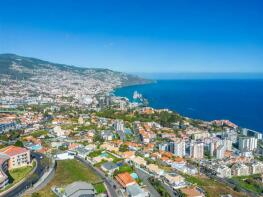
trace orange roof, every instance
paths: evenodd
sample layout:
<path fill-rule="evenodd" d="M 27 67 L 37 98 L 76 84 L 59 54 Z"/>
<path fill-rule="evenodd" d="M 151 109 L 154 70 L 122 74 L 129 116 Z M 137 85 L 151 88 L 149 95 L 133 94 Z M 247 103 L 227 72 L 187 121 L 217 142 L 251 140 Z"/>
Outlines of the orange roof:
<path fill-rule="evenodd" d="M 161 159 L 161 160 L 166 161 L 170 160 L 169 159 L 168 157 L 163 156 Z"/>
<path fill-rule="evenodd" d="M 127 151 L 122 153 L 122 157 L 127 158 L 129 158 L 135 155 L 136 154 L 132 151 Z"/>
<path fill-rule="evenodd" d="M 69 147 L 67 148 L 70 150 L 71 150 L 76 148 L 80 145 L 75 143 L 70 143 Z"/>
<path fill-rule="evenodd" d="M 232 151 L 226 150 L 224 154 L 225 157 L 231 157 L 232 153 Z"/>
<path fill-rule="evenodd" d="M 173 157 L 173 154 L 169 152 L 164 152 L 166 151 L 162 152 L 162 155 L 166 157 L 171 158 Z"/>
<path fill-rule="evenodd" d="M 135 181 L 128 172 L 123 172 L 125 173 L 121 173 L 116 176 L 115 177 L 118 182 L 124 187 L 126 187 L 131 184 L 136 183 Z"/>
<path fill-rule="evenodd" d="M 138 144 L 133 142 L 131 142 L 128 141 L 124 143 L 127 145 L 133 147 L 140 147 L 141 145 L 142 144 Z"/>
<path fill-rule="evenodd" d="M 175 157 L 174 161 L 178 163 L 184 163 L 186 161 L 181 157 Z"/>
<path fill-rule="evenodd" d="M 2 149 L 0 149 L 0 152 L 3 153 L 4 153 L 11 157 L 13 156 L 27 152 L 28 150 L 25 148 L 13 146 L 9 146 L 7 147 L 6 147 Z"/>
<path fill-rule="evenodd" d="M 154 144 L 152 143 L 150 143 L 146 146 L 149 148 L 154 148 Z"/>

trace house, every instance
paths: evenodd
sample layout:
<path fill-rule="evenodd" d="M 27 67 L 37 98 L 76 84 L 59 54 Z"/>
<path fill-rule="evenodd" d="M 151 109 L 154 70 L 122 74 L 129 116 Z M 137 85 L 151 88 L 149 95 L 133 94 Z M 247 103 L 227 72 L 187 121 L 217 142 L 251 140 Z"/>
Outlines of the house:
<path fill-rule="evenodd" d="M 145 197 L 149 196 L 149 193 L 144 191 L 138 184 L 134 184 L 127 186 L 126 190 L 128 194 L 129 197 Z"/>
<path fill-rule="evenodd" d="M 69 152 L 64 152 L 66 153 L 62 153 L 55 155 L 56 160 L 65 160 L 74 159 L 74 154 L 72 154 Z"/>
<path fill-rule="evenodd" d="M 133 151 L 128 151 L 121 153 L 122 158 L 129 159 L 133 159 L 135 156 L 135 152 Z"/>
<path fill-rule="evenodd" d="M 22 167 L 27 166 L 31 164 L 30 156 L 30 152 L 28 149 L 20 147 L 13 146 L 9 146 L 2 149 L 0 149 L 0 153 L 7 155 L 10 158 L 8 164 L 8 169 L 12 169 Z"/>
<path fill-rule="evenodd" d="M 142 166 L 146 166 L 147 164 L 147 163 L 144 159 L 144 158 L 137 156 L 135 157 L 131 160 L 135 165 L 139 167 Z"/>
<path fill-rule="evenodd" d="M 160 169 L 157 165 L 153 164 L 150 164 L 145 167 L 151 172 L 159 176 L 163 174 L 164 172 L 164 170 Z"/>
<path fill-rule="evenodd" d="M 126 188 L 131 185 L 136 184 L 136 182 L 128 172 L 124 172 L 124 173 L 117 174 L 115 177 L 115 178 L 122 187 Z"/>
<path fill-rule="evenodd" d="M 185 186 L 185 182 L 183 177 L 177 174 L 173 173 L 173 175 L 171 172 L 170 174 L 166 174 L 163 176 L 167 182 L 175 188 L 177 189 L 178 188 L 183 187 Z"/>
<path fill-rule="evenodd" d="M 113 135 L 112 131 L 108 130 L 103 131 L 101 132 L 101 136 L 104 140 L 109 141 L 113 140 Z"/>
<path fill-rule="evenodd" d="M 115 164 L 116 163 L 111 162 L 107 162 L 101 165 L 101 169 L 106 172 L 111 174 L 116 170 L 120 168 Z"/>
<path fill-rule="evenodd" d="M 103 149 L 105 149 L 109 151 L 119 152 L 117 151 L 119 150 L 118 146 L 114 146 L 112 143 L 104 142 L 100 147 Z"/>
<path fill-rule="evenodd" d="M 74 150 L 75 151 L 76 151 L 78 156 L 83 157 L 81 158 L 86 158 L 91 151 L 86 149 L 87 148 L 79 147 Z"/>
<path fill-rule="evenodd" d="M 79 182 L 74 182 L 66 186 L 64 190 L 65 191 L 64 194 L 66 197 L 78 197 L 82 196 L 89 197 L 95 197 L 96 191 L 94 187 L 89 183 L 78 181 Z"/>

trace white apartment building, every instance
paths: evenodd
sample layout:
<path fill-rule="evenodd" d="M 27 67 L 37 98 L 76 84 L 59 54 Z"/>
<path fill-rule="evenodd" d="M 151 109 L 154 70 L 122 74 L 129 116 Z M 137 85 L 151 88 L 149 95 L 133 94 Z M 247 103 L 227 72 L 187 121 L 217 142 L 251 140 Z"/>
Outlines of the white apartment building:
<path fill-rule="evenodd" d="M 116 120 L 114 124 L 114 129 L 117 131 L 124 131 L 124 124 L 123 120 Z"/>
<path fill-rule="evenodd" d="M 220 145 L 216 150 L 216 158 L 219 159 L 223 159 L 224 157 L 225 151 L 225 147 L 222 145 Z"/>
<path fill-rule="evenodd" d="M 239 141 L 239 149 L 241 152 L 245 152 L 254 151 L 257 147 L 257 139 L 254 137 L 240 137 L 238 143 Z"/>
<path fill-rule="evenodd" d="M 236 163 L 238 164 L 234 164 L 231 169 L 232 175 L 233 176 L 246 176 L 250 174 L 249 169 L 250 168 L 246 165 L 241 163 Z"/>
<path fill-rule="evenodd" d="M 253 174 L 262 174 L 263 172 L 263 163 L 261 162 L 256 161 L 252 162 L 250 165 L 249 163 L 250 173 Z"/>
<path fill-rule="evenodd" d="M 179 156 L 181 157 L 185 156 L 185 141 L 183 140 L 181 140 L 177 139 L 179 140 L 174 141 L 174 152 L 175 156 Z"/>
<path fill-rule="evenodd" d="M 192 142 L 190 145 L 190 157 L 197 159 L 203 159 L 204 155 L 204 144 L 201 142 Z"/>
<path fill-rule="evenodd" d="M 225 165 L 219 165 L 217 166 L 216 166 L 215 170 L 217 174 L 216 175 L 221 178 L 231 178 L 231 169 Z"/>

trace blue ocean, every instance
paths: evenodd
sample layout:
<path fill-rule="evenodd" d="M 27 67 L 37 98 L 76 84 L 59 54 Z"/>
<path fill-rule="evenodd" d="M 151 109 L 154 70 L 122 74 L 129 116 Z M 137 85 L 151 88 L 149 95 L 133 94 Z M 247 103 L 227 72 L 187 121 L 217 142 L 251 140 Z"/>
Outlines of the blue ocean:
<path fill-rule="evenodd" d="M 248 128 L 263 132 L 263 79 L 194 79 L 196 80 L 188 79 L 180 79 L 176 80 L 157 80 L 156 83 L 120 88 L 115 91 L 115 95 L 127 97 L 132 100 L 133 91 L 137 91 L 143 95 L 149 101 L 149 105 L 155 108 L 167 108 L 175 111 L 185 116 L 198 119 L 206 120 L 223 119 L 227 119 L 242 127 Z"/>

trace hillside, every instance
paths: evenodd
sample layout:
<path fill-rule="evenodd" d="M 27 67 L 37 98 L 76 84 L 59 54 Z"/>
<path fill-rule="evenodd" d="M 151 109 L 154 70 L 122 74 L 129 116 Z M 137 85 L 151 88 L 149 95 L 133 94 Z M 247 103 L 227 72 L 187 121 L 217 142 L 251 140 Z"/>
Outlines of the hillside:
<path fill-rule="evenodd" d="M 85 80 L 86 79 L 91 79 L 101 81 L 106 83 L 112 80 L 117 82 L 115 86 L 124 86 L 140 84 L 149 83 L 152 81 L 145 79 L 139 77 L 124 73 L 113 71 L 108 69 L 98 68 L 88 68 L 72 66 L 71 65 L 59 64 L 46 61 L 34 58 L 24 57 L 13 54 L 0 54 L 0 77 L 15 80 L 38 80 L 39 78 L 40 83 L 43 76 L 51 75 L 54 79 L 62 76 L 58 73 L 64 73 L 64 77 L 67 76 L 72 79 L 71 77 Z"/>

